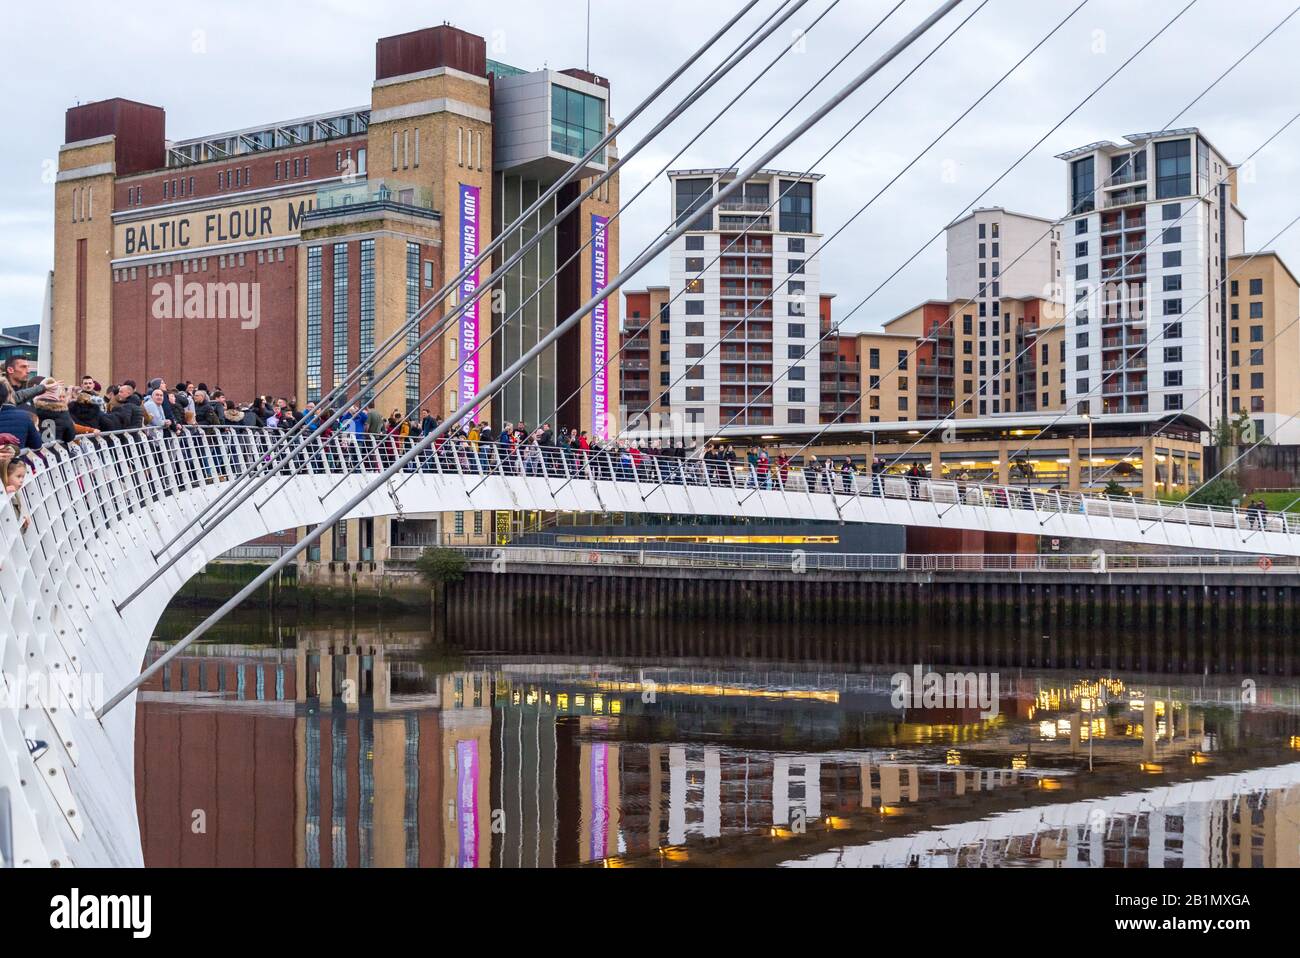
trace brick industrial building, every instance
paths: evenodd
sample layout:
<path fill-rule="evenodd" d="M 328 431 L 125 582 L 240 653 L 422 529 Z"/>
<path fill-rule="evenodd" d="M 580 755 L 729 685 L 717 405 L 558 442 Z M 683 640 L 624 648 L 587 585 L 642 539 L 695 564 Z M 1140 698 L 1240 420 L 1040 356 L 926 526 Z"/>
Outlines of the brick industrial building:
<path fill-rule="evenodd" d="M 263 393 L 313 399 L 322 396 L 508 223 L 602 137 L 609 125 L 609 82 L 583 70 L 526 72 L 487 59 L 485 39 L 446 25 L 378 40 L 370 102 L 364 106 L 186 140 L 168 140 L 164 108 L 119 98 L 69 108 L 56 188 L 52 372 L 67 381 L 89 372 L 104 383 L 155 375 L 217 384 L 240 402 Z M 506 311 L 494 316 L 487 296 L 377 397 L 382 412 L 412 407 L 491 334 L 494 324 L 523 304 L 523 314 L 427 404 L 444 414 L 585 301 L 618 267 L 618 222 L 604 226 L 619 205 L 616 177 L 565 219 L 503 283 L 495 301 Z M 537 422 L 588 379 L 608 337 L 618 335 L 618 302 L 612 296 L 605 315 L 590 317 L 518 378 L 492 411 L 494 418 Z M 612 412 L 618 392 L 617 368 L 595 396 L 587 385 L 556 419 L 599 433 L 602 408 Z M 544 290 L 538 283 L 604 228 L 603 260 L 592 283 L 592 243 Z M 531 224 L 539 227 L 579 194 L 577 183 L 568 185 Z M 582 172 L 586 180 L 607 170 L 616 157 L 612 147 Z M 444 313 L 440 304 L 420 326 L 427 331 Z"/>

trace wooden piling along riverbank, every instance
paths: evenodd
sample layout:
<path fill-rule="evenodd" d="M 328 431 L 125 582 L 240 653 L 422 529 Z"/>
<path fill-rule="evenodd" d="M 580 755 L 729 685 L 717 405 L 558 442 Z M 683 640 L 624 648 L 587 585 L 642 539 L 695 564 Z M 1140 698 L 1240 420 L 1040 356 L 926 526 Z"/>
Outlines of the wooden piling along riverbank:
<path fill-rule="evenodd" d="M 961 645 L 972 661 L 1002 661 L 1025 666 L 1122 668 L 1206 672 L 1290 674 L 1300 666 L 1300 575 L 1279 576 L 1244 573 L 1096 573 L 854 572 L 629 568 L 593 565 L 516 565 L 495 573 L 488 563 L 475 563 L 463 581 L 447 591 L 452 619 L 475 616 L 488 623 L 493 634 L 528 636 L 533 622 L 575 619 L 624 622 L 629 619 L 694 624 L 694 630 L 663 630 L 699 634 L 699 626 L 772 625 L 831 626 L 806 630 L 809 637 L 829 638 L 830 648 L 817 651 L 834 657 L 835 642 L 897 644 L 900 662 L 914 660 L 910 644 L 917 634 L 967 636 Z M 799 649 L 738 649 L 723 654 L 798 655 Z M 686 647 L 655 652 L 692 654 Z M 764 635 L 780 635 L 780 630 L 761 630 Z M 1058 641 L 1069 634 L 1068 649 Z"/>

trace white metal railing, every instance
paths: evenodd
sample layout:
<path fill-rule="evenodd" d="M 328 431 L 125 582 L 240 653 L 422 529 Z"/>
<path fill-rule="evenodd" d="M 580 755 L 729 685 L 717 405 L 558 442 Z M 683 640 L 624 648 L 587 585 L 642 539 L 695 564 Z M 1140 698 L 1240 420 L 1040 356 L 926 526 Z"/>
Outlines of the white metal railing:
<path fill-rule="evenodd" d="M 752 492 L 776 492 L 784 498 L 825 495 L 846 506 L 845 500 L 873 498 L 1026 513 L 1036 520 L 1025 529 L 1033 532 L 1052 514 L 1071 514 L 1134 522 L 1133 529 L 1111 524 L 1107 536 L 1140 542 L 1145 525 L 1171 523 L 1190 528 L 1235 529 L 1247 536 L 1260 531 L 1300 536 L 1300 515 L 1259 512 L 1251 509 L 1153 501 L 1130 496 L 1116 497 L 966 481 L 840 470 L 770 466 L 650 453 L 625 447 L 585 451 L 540 444 L 517 446 L 449 439 L 440 441 L 408 465 L 407 473 L 420 474 L 629 483 L 645 497 L 662 486 L 676 486 L 731 490 L 737 493 L 738 513 Z M 33 471 L 16 497 L 18 511 L 30 521 L 29 537 L 83 538 L 174 493 L 225 480 L 267 464 L 279 431 L 230 426 L 186 428 L 172 434 L 156 429 L 90 435 L 24 455 Z M 310 437 L 278 472 L 284 475 L 346 475 L 378 472 L 395 461 L 417 438 L 337 432 L 325 437 Z M 800 516 L 799 503 L 791 501 L 790 517 Z"/>
<path fill-rule="evenodd" d="M 463 547 L 456 549 L 472 561 L 504 561 L 522 564 L 589 565 L 771 570 L 790 571 L 796 563 L 800 570 L 885 572 L 991 572 L 1016 573 L 1095 572 L 1238 572 L 1251 573 L 1300 571 L 1300 557 L 1273 557 L 1245 554 L 1137 554 L 1051 553 L 1029 554 L 929 554 L 810 552 L 806 550 L 773 551 L 687 550 L 627 547 L 616 548 L 600 545 L 537 546 L 525 545 Z M 403 557 L 413 561 L 426 547 L 412 547 Z"/>

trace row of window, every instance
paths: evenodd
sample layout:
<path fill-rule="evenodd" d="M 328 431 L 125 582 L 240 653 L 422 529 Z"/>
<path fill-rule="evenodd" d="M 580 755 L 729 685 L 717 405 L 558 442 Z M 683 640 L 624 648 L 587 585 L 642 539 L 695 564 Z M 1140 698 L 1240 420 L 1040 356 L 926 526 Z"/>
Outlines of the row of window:
<path fill-rule="evenodd" d="M 146 265 L 146 278 L 152 278 L 173 275 L 175 263 L 180 263 L 183 274 L 199 272 L 207 272 L 209 257 L 187 259 Z M 284 261 L 285 247 L 278 247 L 269 249 L 259 249 L 256 253 L 256 263 L 261 264 Z M 219 255 L 218 262 L 218 269 L 242 267 L 247 266 L 246 252 Z M 118 282 L 137 279 L 137 267 L 124 267 L 113 270 L 113 281 Z"/>

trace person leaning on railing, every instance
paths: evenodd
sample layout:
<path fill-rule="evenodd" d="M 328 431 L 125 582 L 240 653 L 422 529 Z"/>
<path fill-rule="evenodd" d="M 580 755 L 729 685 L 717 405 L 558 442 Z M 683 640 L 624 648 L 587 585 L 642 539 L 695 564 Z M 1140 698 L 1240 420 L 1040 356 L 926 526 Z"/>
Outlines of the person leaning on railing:
<path fill-rule="evenodd" d="M 36 426 L 36 418 L 34 414 L 9 402 L 13 392 L 7 383 L 0 381 L 0 431 L 15 438 L 13 443 L 20 449 L 40 449 L 42 445 L 42 437 Z"/>

